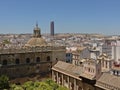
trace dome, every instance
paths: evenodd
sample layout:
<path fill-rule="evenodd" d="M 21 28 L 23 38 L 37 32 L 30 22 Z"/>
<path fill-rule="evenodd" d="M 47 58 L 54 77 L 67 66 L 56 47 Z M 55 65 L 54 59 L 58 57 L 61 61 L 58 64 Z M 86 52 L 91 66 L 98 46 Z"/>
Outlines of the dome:
<path fill-rule="evenodd" d="M 42 46 L 46 46 L 47 44 L 45 40 L 41 37 L 41 31 L 39 27 L 38 28 L 38 24 L 36 24 L 36 26 L 33 31 L 33 36 L 27 43 L 26 45 L 25 43 L 25 46 L 30 47 Z"/>
<path fill-rule="evenodd" d="M 47 45 L 46 41 L 42 38 L 34 38 L 34 37 L 30 39 L 25 46 L 35 47 L 36 46 L 46 46 Z"/>

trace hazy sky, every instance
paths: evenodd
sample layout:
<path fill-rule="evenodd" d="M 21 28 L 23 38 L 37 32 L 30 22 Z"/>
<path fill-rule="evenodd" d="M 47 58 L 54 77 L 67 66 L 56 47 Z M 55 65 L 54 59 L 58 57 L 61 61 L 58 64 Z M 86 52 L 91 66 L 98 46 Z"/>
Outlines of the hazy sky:
<path fill-rule="evenodd" d="M 54 21 L 55 25 L 55 32 L 58 33 L 83 33 L 94 33 L 113 34 L 120 34 L 120 0 L 0 0 L 0 33 L 32 33 L 33 31 L 33 29 L 36 23 L 37 20 L 40 27 L 42 31 L 40 32 L 45 33 L 49 33 L 50 29 L 50 21 Z"/>

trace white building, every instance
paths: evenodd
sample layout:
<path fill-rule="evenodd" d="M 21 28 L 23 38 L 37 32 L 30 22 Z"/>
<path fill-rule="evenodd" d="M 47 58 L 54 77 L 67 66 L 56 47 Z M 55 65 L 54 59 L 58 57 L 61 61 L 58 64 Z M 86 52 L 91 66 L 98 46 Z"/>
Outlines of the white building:
<path fill-rule="evenodd" d="M 104 44 L 102 46 L 102 53 L 106 53 L 109 57 L 110 58 L 112 59 L 119 64 L 120 62 L 120 40 L 109 39 L 111 40 L 106 40 Z"/>
<path fill-rule="evenodd" d="M 113 42 L 111 43 L 112 47 L 112 59 L 116 60 L 115 61 L 115 62 L 120 63 L 120 41 L 115 41 L 117 42 Z"/>

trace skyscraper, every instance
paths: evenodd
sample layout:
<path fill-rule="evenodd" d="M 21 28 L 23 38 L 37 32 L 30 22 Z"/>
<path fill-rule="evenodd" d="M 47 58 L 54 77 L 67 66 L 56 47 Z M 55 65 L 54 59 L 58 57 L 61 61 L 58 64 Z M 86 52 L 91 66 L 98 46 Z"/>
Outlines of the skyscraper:
<path fill-rule="evenodd" d="M 53 36 L 54 36 L 54 21 L 51 21 L 50 26 L 50 35 Z"/>

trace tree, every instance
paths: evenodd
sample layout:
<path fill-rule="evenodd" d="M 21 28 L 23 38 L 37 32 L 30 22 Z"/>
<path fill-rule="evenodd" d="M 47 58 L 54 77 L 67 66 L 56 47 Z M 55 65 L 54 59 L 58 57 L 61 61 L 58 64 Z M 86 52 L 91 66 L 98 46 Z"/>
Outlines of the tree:
<path fill-rule="evenodd" d="M 39 88 L 41 90 L 53 90 L 51 86 L 44 82 L 41 82 Z"/>
<path fill-rule="evenodd" d="M 26 90 L 33 90 L 34 86 L 34 82 L 30 81 L 26 82 L 21 86 Z"/>
<path fill-rule="evenodd" d="M 25 90 L 19 85 L 13 84 L 10 86 L 10 90 Z"/>
<path fill-rule="evenodd" d="M 65 87 L 60 86 L 55 90 L 69 90 L 69 89 Z"/>
<path fill-rule="evenodd" d="M 5 75 L 1 75 L 0 78 L 0 89 L 5 89 L 9 88 L 9 78 Z"/>
<path fill-rule="evenodd" d="M 41 82 L 37 81 L 36 82 L 30 81 L 25 82 L 23 85 L 14 85 L 16 84 L 11 85 L 11 86 L 10 90 L 69 90 L 65 87 L 60 86 L 53 81 L 54 80 L 48 79 L 46 80 Z"/>
<path fill-rule="evenodd" d="M 48 78 L 45 82 L 53 88 L 53 90 L 55 90 L 60 86 L 53 81 L 54 80 L 49 79 Z"/>

